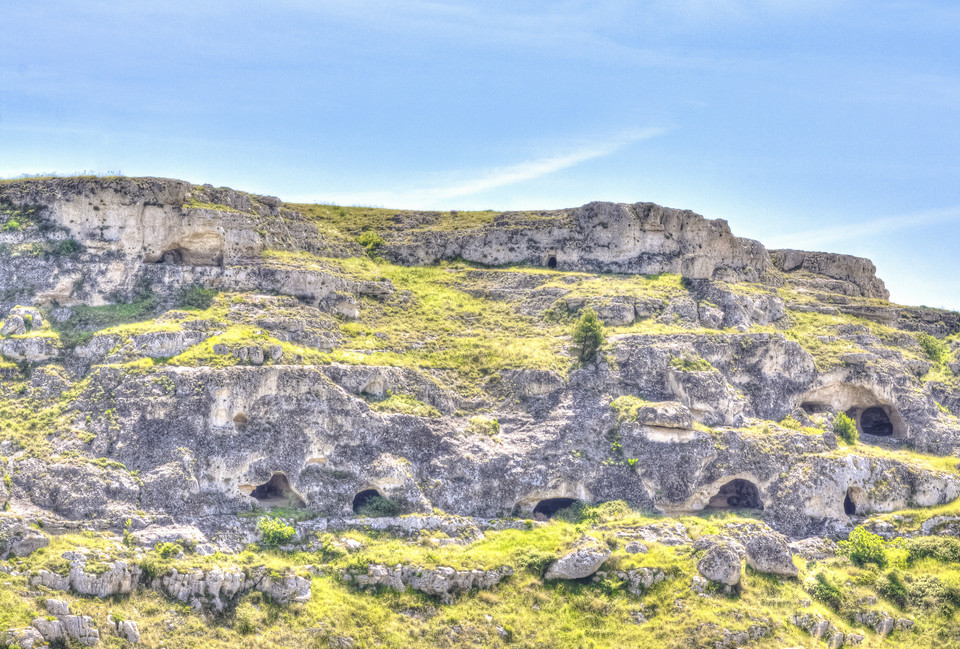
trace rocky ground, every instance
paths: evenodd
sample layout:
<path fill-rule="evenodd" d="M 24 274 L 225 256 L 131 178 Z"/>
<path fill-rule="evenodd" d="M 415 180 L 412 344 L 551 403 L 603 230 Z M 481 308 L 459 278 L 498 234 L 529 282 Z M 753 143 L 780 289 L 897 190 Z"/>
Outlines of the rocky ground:
<path fill-rule="evenodd" d="M 893 304 L 868 259 L 765 247 L 733 235 L 726 223 L 657 205 L 594 203 L 571 210 L 517 213 L 471 212 L 432 213 L 283 203 L 275 198 L 163 179 L 55 178 L 0 183 L 0 571 L 0 642 L 27 648 L 48 643 L 165 646 L 612 646 L 959 646 L 960 529 L 958 313 Z M 570 333 L 588 310 L 598 313 L 606 341 L 593 356 L 574 344 Z"/>

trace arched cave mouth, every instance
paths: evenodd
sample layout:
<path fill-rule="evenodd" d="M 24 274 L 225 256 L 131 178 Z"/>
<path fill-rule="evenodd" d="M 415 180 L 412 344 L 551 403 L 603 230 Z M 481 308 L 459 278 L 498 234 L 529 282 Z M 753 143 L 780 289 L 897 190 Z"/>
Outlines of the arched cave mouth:
<path fill-rule="evenodd" d="M 163 252 L 160 257 L 157 263 L 175 265 L 179 265 L 183 263 L 183 254 L 181 250 L 177 249 L 171 249 Z"/>
<path fill-rule="evenodd" d="M 237 428 L 241 428 L 248 424 L 248 419 L 243 413 L 238 413 L 233 419 L 234 423 Z"/>
<path fill-rule="evenodd" d="M 716 495 L 711 498 L 706 507 L 710 509 L 764 509 L 757 487 L 750 481 L 743 479 L 735 479 L 721 486 Z"/>
<path fill-rule="evenodd" d="M 547 518 L 551 518 L 558 512 L 572 506 L 579 501 L 571 498 L 548 498 L 540 501 L 535 507 L 533 511 L 534 515 L 539 514 Z"/>
<path fill-rule="evenodd" d="M 548 258 L 547 263 L 547 267 L 550 269 L 556 269 L 557 267 L 557 257 L 554 255 L 550 255 Z"/>
<path fill-rule="evenodd" d="M 884 409 L 880 407 L 871 407 L 866 409 L 861 413 L 860 418 L 861 432 L 871 435 L 885 437 L 892 436 L 894 432 L 893 424 Z"/>
<path fill-rule="evenodd" d="M 867 514 L 869 510 L 869 504 L 866 497 L 866 493 L 861 489 L 857 487 L 849 487 L 845 495 L 843 504 L 844 512 L 848 517 Z"/>
<path fill-rule="evenodd" d="M 364 507 L 369 504 L 371 500 L 378 497 L 382 497 L 381 493 L 375 489 L 366 489 L 356 494 L 353 500 L 353 504 L 352 508 L 354 513 L 358 513 Z"/>
<path fill-rule="evenodd" d="M 305 506 L 305 502 L 292 488 L 286 475 L 278 472 L 273 474 L 270 480 L 254 488 L 250 495 L 259 501 L 260 506 L 267 508 L 274 507 L 292 507 L 301 508 Z"/>

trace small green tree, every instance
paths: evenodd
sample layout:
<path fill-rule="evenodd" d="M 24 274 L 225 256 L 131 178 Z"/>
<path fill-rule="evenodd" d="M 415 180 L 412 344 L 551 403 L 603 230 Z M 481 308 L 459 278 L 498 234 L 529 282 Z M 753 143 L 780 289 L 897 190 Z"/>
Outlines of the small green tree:
<path fill-rule="evenodd" d="M 593 359 L 604 341 L 603 323 L 592 308 L 586 308 L 574 326 L 572 337 L 574 343 L 580 347 L 579 358 L 583 361 L 589 361 Z"/>
<path fill-rule="evenodd" d="M 833 427 L 834 433 L 846 443 L 849 445 L 853 445 L 857 443 L 859 437 L 859 433 L 856 424 L 853 419 L 844 413 L 839 413 L 834 420 Z"/>

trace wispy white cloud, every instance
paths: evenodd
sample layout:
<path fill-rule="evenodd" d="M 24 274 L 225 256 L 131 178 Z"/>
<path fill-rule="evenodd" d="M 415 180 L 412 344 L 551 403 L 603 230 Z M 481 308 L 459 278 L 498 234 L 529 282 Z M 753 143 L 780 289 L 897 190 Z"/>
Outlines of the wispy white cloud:
<path fill-rule="evenodd" d="M 496 168 L 457 173 L 448 183 L 396 192 L 370 192 L 325 196 L 324 199 L 343 204 L 378 205 L 401 208 L 429 208 L 446 207 L 443 201 L 470 196 L 509 185 L 535 180 L 589 161 L 610 155 L 631 144 L 659 136 L 669 132 L 664 128 L 646 128 L 619 133 L 602 141 L 596 141 L 550 155 Z"/>
<path fill-rule="evenodd" d="M 960 220 L 960 205 L 928 210 L 893 216 L 889 216 L 832 227 L 807 230 L 773 237 L 766 237 L 764 241 L 768 248 L 777 248 L 784 247 L 809 249 L 845 241 L 867 238 L 899 231 Z"/>

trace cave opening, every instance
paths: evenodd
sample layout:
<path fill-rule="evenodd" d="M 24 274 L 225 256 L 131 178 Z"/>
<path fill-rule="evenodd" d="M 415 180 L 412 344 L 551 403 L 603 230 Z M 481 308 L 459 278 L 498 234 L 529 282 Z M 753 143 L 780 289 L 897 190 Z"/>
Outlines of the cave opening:
<path fill-rule="evenodd" d="M 547 263 L 547 267 L 551 269 L 556 269 L 557 267 L 557 259 L 555 255 L 550 255 L 548 258 Z"/>
<path fill-rule="evenodd" d="M 871 407 L 866 409 L 861 413 L 860 418 L 861 431 L 866 434 L 877 436 L 885 437 L 893 435 L 894 431 L 893 425 L 889 417 L 883 408 L 879 407 Z"/>
<path fill-rule="evenodd" d="M 183 263 L 183 253 L 178 249 L 170 249 L 162 253 L 159 260 L 161 264 L 179 265 Z"/>
<path fill-rule="evenodd" d="M 850 496 L 849 489 L 845 496 L 843 505 L 845 514 L 848 516 L 856 515 L 856 506 Z"/>
<path fill-rule="evenodd" d="M 863 515 L 870 511 L 869 501 L 867 499 L 866 493 L 861 489 L 857 487 L 849 487 L 845 495 L 843 504 L 844 512 L 847 516 Z"/>
<path fill-rule="evenodd" d="M 383 496 L 375 489 L 366 489 L 356 494 L 353 500 L 352 508 L 355 513 L 359 513 L 360 510 L 370 503 L 371 500 Z"/>
<path fill-rule="evenodd" d="M 759 491 L 753 483 L 744 479 L 735 479 L 723 485 L 707 504 L 707 508 L 714 509 L 763 509 L 763 505 L 759 495 Z"/>
<path fill-rule="evenodd" d="M 805 402 L 801 404 L 801 409 L 808 415 L 812 414 L 825 413 L 830 411 L 829 405 L 815 402 Z"/>
<path fill-rule="evenodd" d="M 260 506 L 267 508 L 272 507 L 292 507 L 301 508 L 305 506 L 305 502 L 292 488 L 286 475 L 278 472 L 273 474 L 269 481 L 254 488 L 250 495 L 259 501 Z"/>
<path fill-rule="evenodd" d="M 238 428 L 245 426 L 248 422 L 247 418 L 243 413 L 238 413 L 233 419 L 234 424 Z"/>
<path fill-rule="evenodd" d="M 535 507 L 533 511 L 535 516 L 539 514 L 547 518 L 553 517 L 556 513 L 573 505 L 578 501 L 571 498 L 549 498 L 540 501 Z"/>

